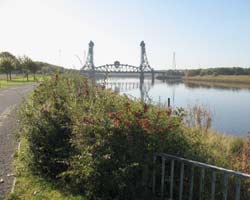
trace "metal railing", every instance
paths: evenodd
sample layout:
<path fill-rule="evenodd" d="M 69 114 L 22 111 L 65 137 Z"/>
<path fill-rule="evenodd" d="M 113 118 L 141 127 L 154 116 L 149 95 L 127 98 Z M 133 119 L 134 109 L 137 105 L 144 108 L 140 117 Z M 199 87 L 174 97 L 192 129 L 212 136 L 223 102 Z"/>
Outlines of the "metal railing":
<path fill-rule="evenodd" d="M 162 199 L 180 199 L 178 200 L 186 199 L 190 200 L 195 199 L 209 199 L 214 200 L 221 199 L 225 200 L 229 199 L 228 192 L 230 190 L 230 199 L 240 200 L 241 196 L 241 182 L 242 178 L 250 180 L 250 175 L 231 170 L 195 161 L 186 159 L 168 154 L 161 153 L 154 155 L 153 185 L 153 193 L 158 196 Z M 184 189 L 184 182 L 186 183 L 185 192 Z M 177 167 L 179 172 L 175 173 Z M 222 195 L 219 198 L 216 194 Z M 207 185 L 209 181 L 209 185 L 205 186 L 205 182 Z M 245 197 L 241 199 L 244 200 L 247 198 Z M 184 176 L 186 172 L 188 176 Z M 158 163 L 158 169 L 156 167 Z M 221 182 L 219 185 L 219 180 Z M 168 177 L 167 172 L 169 175 Z"/>

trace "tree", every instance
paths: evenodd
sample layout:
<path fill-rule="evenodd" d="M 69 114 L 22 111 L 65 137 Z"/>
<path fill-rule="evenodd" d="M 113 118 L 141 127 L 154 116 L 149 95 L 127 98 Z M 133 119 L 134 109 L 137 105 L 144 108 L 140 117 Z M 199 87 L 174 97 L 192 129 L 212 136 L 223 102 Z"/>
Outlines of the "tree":
<path fill-rule="evenodd" d="M 50 70 L 49 66 L 43 66 L 41 69 L 42 74 L 46 75 L 49 74 Z"/>
<path fill-rule="evenodd" d="M 22 67 L 22 69 L 26 76 L 27 80 L 28 82 L 29 80 L 29 74 L 32 70 L 34 67 L 34 63 L 29 57 L 25 56 L 21 57 L 20 56 L 19 60 Z"/>
<path fill-rule="evenodd" d="M 0 59 L 0 71 L 6 74 L 6 78 L 8 80 L 6 81 L 11 80 L 11 73 L 15 68 L 15 64 L 14 60 L 8 57 L 3 57 L 1 58 Z"/>
<path fill-rule="evenodd" d="M 16 60 L 16 57 L 12 54 L 8 52 L 1 52 L 0 54 L 0 58 L 10 58 L 14 60 Z"/>
<path fill-rule="evenodd" d="M 41 69 L 41 65 L 37 62 L 31 61 L 33 60 L 26 56 L 22 56 L 24 57 L 20 57 L 19 60 L 22 67 L 23 72 L 26 74 L 27 80 L 28 82 L 29 78 L 29 73 L 33 73 L 34 77 L 34 81 L 36 77 L 35 76 L 38 70 L 39 71 Z"/>
<path fill-rule="evenodd" d="M 40 66 L 35 62 L 32 61 L 31 65 L 30 63 L 30 70 L 33 74 L 34 80 L 36 79 L 36 76 L 35 76 L 38 70 L 40 70 Z"/>
<path fill-rule="evenodd" d="M 11 76 L 12 70 L 13 72 L 14 68 L 15 70 L 18 64 L 18 61 L 15 56 L 8 52 L 1 52 L 0 55 L 0 63 L 1 61 L 0 71 L 3 71 L 1 72 L 6 73 L 7 77 L 7 81 L 12 79 Z"/>

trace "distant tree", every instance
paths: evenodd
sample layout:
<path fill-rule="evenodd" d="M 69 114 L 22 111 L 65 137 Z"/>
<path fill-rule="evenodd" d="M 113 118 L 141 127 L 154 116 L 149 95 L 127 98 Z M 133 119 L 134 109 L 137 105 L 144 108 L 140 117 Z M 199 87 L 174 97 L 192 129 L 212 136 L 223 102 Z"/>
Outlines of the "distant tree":
<path fill-rule="evenodd" d="M 36 75 L 37 71 L 41 70 L 40 69 L 40 66 L 35 62 L 32 61 L 31 65 L 30 66 L 30 70 L 33 74 L 34 80 L 36 79 Z"/>
<path fill-rule="evenodd" d="M 42 74 L 46 75 L 49 74 L 50 70 L 49 66 L 43 66 L 41 69 Z"/>
<path fill-rule="evenodd" d="M 0 54 L 0 58 L 10 58 L 14 60 L 16 60 L 16 57 L 12 54 L 8 52 L 1 52 Z"/>
<path fill-rule="evenodd" d="M 12 71 L 16 69 L 18 65 L 18 61 L 16 57 L 15 56 L 8 52 L 2 52 L 0 53 L 1 67 L 1 71 L 7 75 L 7 80 L 11 80 L 12 78 Z"/>
<path fill-rule="evenodd" d="M 6 78 L 7 82 L 9 80 L 11 80 L 11 73 L 15 68 L 15 61 L 12 59 L 8 57 L 4 57 L 0 58 L 0 70 L 1 72 L 6 74 Z"/>
<path fill-rule="evenodd" d="M 22 69 L 26 76 L 27 80 L 28 82 L 29 80 L 29 74 L 30 72 L 35 73 L 37 70 L 37 64 L 30 59 L 29 57 L 25 56 L 21 57 L 20 56 L 19 60 L 22 66 Z"/>

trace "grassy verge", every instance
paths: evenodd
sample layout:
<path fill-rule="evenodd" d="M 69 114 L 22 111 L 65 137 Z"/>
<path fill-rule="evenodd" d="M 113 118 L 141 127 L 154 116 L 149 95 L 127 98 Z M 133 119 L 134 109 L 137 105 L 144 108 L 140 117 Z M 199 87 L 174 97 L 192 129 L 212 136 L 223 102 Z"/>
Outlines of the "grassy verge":
<path fill-rule="evenodd" d="M 9 87 L 13 86 L 17 86 L 31 84 L 31 83 L 43 81 L 49 79 L 50 76 L 37 75 L 35 79 L 34 78 L 32 75 L 27 82 L 26 77 L 20 76 L 16 76 L 11 79 L 13 80 L 7 81 L 7 80 L 2 78 L 2 80 L 0 77 L 0 89 Z"/>
<path fill-rule="evenodd" d="M 34 174 L 30 169 L 28 165 L 29 161 L 28 152 L 28 147 L 27 140 L 23 137 L 21 137 L 21 144 L 19 152 L 16 152 L 14 160 L 15 173 L 17 177 L 16 182 L 15 188 L 14 192 L 7 196 L 6 200 L 85 200 L 85 198 L 79 195 L 73 195 L 66 192 L 67 191 L 60 190 L 61 186 L 56 184 L 56 182 L 52 182 L 40 176 Z"/>
<path fill-rule="evenodd" d="M 199 81 L 208 82 L 225 83 L 230 83 L 243 85 L 250 84 L 250 76 L 248 75 L 221 75 L 215 76 L 211 75 L 208 75 L 204 76 L 192 76 L 184 77 L 184 80 L 189 81 Z"/>

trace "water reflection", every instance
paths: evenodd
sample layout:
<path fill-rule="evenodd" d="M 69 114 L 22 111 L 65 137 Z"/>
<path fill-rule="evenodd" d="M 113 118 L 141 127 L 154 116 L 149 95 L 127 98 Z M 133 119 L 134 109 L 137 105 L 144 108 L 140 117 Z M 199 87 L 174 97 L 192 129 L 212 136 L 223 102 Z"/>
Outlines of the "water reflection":
<path fill-rule="evenodd" d="M 149 100 L 150 98 L 148 94 L 150 90 L 154 85 L 154 81 L 148 80 L 150 79 L 145 79 L 144 81 L 140 81 L 140 79 L 110 79 L 103 81 L 99 80 L 98 82 L 104 84 L 106 87 L 107 88 L 111 89 L 116 92 L 121 93 L 126 93 L 133 90 L 137 90 L 140 91 L 140 100 L 144 102 L 150 101 Z M 137 98 L 139 97 L 135 97 L 133 98 Z"/>
<path fill-rule="evenodd" d="M 152 101 L 150 102 L 156 103 L 167 104 L 168 98 L 171 98 L 171 106 L 176 107 L 181 107 L 186 108 L 190 106 L 198 104 L 203 106 L 212 112 L 212 128 L 221 132 L 239 135 L 246 135 L 248 131 L 250 131 L 250 88 L 241 88 L 236 86 L 211 84 L 176 81 L 162 81 L 156 80 L 153 85 L 150 79 L 145 79 L 143 83 L 140 83 L 139 79 L 115 78 L 105 80 L 106 87 L 107 87 L 122 94 L 125 94 L 134 98 L 140 99 L 145 102 Z"/>

